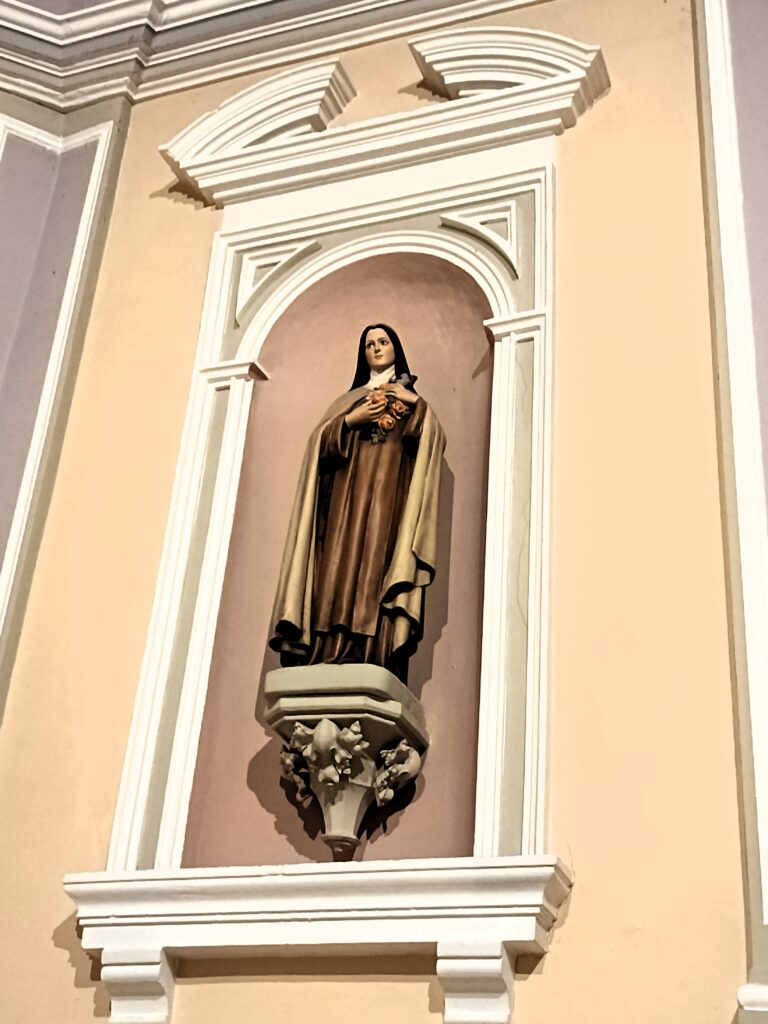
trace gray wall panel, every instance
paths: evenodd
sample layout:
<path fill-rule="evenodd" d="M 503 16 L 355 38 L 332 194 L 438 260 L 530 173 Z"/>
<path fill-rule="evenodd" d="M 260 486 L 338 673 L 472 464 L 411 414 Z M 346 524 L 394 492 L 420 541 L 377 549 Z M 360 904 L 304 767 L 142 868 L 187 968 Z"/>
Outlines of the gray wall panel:
<path fill-rule="evenodd" d="M 764 464 L 768 480 L 768 2 L 764 0 L 730 0 L 729 7 L 735 91 L 747 241 L 761 411 Z"/>
<path fill-rule="evenodd" d="M 34 425 L 95 154 L 95 142 L 59 155 L 10 135 L 0 161 L 0 278 L 4 283 L 0 303 L 0 552 L 5 549 Z"/>

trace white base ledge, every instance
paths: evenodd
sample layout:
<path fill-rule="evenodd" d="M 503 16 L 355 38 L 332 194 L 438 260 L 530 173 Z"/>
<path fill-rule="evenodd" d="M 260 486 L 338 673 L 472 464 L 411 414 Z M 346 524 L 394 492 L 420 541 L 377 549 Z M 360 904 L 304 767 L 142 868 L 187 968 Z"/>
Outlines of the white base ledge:
<path fill-rule="evenodd" d="M 102 975 L 112 997 L 112 1020 L 167 1024 L 171 1017 L 173 974 L 169 967 L 177 958 L 332 954 L 337 956 L 434 950 L 438 955 L 441 979 L 451 978 L 446 1007 L 461 999 L 461 978 L 466 976 L 469 996 L 494 1007 L 493 1021 L 509 1020 L 509 987 L 512 974 L 507 965 L 520 953 L 545 953 L 559 909 L 573 884 L 569 870 L 554 856 L 481 859 L 469 858 L 336 864 L 79 874 L 66 876 L 65 889 L 76 904 L 84 949 L 110 967 Z M 478 992 L 477 970 L 488 975 L 489 992 Z"/>
<path fill-rule="evenodd" d="M 748 983 L 739 987 L 737 995 L 739 1005 L 742 1009 L 754 1012 L 761 1012 L 768 1013 L 768 984 Z"/>

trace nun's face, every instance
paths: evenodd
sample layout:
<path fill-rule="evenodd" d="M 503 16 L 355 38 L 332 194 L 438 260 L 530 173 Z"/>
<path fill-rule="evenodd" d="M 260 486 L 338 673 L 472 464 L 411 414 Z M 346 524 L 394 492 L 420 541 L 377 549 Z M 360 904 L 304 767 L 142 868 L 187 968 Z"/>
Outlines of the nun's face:
<path fill-rule="evenodd" d="M 387 333 L 382 328 L 372 328 L 367 332 L 365 342 L 365 352 L 366 360 L 372 372 L 380 373 L 395 363 L 395 352 L 393 344 Z"/>

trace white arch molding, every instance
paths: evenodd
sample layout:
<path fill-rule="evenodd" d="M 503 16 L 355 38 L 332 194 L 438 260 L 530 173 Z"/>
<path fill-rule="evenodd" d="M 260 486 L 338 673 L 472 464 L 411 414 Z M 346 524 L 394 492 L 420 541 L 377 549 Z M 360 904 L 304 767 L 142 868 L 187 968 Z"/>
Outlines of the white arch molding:
<path fill-rule="evenodd" d="M 245 332 L 236 356 L 237 361 L 258 361 L 262 345 L 272 328 L 300 293 L 334 272 L 359 261 L 376 256 L 397 253 L 410 253 L 438 257 L 452 264 L 472 277 L 488 299 L 494 319 L 507 318 L 515 314 L 514 301 L 508 284 L 517 278 L 514 268 L 500 261 L 491 262 L 488 246 L 479 246 L 472 240 L 456 232 L 418 231 L 382 231 L 339 245 L 306 259 L 296 271 L 276 285 L 273 292 L 261 302 Z"/>
<path fill-rule="evenodd" d="M 225 207 L 222 230 L 214 239 L 196 359 L 165 541 L 121 785 L 106 872 L 68 877 L 66 887 L 78 906 L 84 947 L 110 965 L 114 1021 L 148 998 L 136 1022 L 168 1024 L 173 983 L 170 955 L 225 955 L 333 948 L 341 956 L 371 945 L 395 951 L 435 948 L 446 999 L 446 1022 L 469 1008 L 477 1020 L 506 1021 L 510 1012 L 511 963 L 519 952 L 542 953 L 571 883 L 570 873 L 547 848 L 546 823 L 549 477 L 555 140 L 608 86 L 598 48 L 586 47 L 580 70 L 519 88 L 502 85 L 425 109 L 239 151 L 242 138 L 234 125 L 233 152 L 211 160 L 194 176 L 199 189 Z M 261 346 L 273 325 L 299 293 L 345 265 L 391 252 L 414 252 L 445 259 L 472 277 L 489 300 L 494 348 L 488 486 L 475 843 L 473 857 L 439 860 L 252 868 L 180 869 L 184 834 L 253 388 L 268 386 L 268 369 L 259 365 Z M 517 557 L 525 543 L 530 564 L 524 600 L 517 592 Z M 475 82 L 493 47 L 485 35 L 470 70 Z M 510 739 L 523 718 L 525 728 L 514 750 Z M 452 58 L 432 35 L 430 45 L 449 62 Z M 193 140 L 203 154 L 209 141 L 204 133 Z"/>
<path fill-rule="evenodd" d="M 263 343 L 281 316 L 303 292 L 337 270 L 370 257 L 391 253 L 415 253 L 444 259 L 472 277 L 488 299 L 493 315 L 486 323 L 496 339 L 489 458 L 489 477 L 479 750 L 477 785 L 475 855 L 541 851 L 544 844 L 542 810 L 545 745 L 539 741 L 539 708 L 546 700 L 535 659 L 529 668 L 531 734 L 526 745 L 539 756 L 528 757 L 523 804 L 515 813 L 521 817 L 519 848 L 504 849 L 503 831 L 516 828 L 504 819 L 505 764 L 508 759 L 504 727 L 510 713 L 505 666 L 512 660 L 507 624 L 514 589 L 510 510 L 515 455 L 514 424 L 514 390 L 518 369 L 513 351 L 519 342 L 533 339 L 535 351 L 534 379 L 542 375 L 543 316 L 516 315 L 512 287 L 518 275 L 511 264 L 500 261 L 492 248 L 451 228 L 432 231 L 382 231 L 332 247 L 306 258 L 273 284 L 246 327 L 235 359 L 212 366 L 205 350 L 197 367 L 206 384 L 200 423 L 213 416 L 214 393 L 227 390 L 227 410 L 219 438 L 211 438 L 209 429 L 200 436 L 194 480 L 203 478 L 205 452 L 212 444 L 220 447 L 219 469 L 202 567 L 154 863 L 156 868 L 171 869 L 180 867 L 219 608 L 246 437 L 246 429 L 254 382 L 269 375 L 259 362 Z M 213 289 L 218 295 L 240 291 L 234 278 Z M 229 260 L 224 263 L 237 275 L 238 262 Z M 534 570 L 542 559 L 533 557 Z"/>

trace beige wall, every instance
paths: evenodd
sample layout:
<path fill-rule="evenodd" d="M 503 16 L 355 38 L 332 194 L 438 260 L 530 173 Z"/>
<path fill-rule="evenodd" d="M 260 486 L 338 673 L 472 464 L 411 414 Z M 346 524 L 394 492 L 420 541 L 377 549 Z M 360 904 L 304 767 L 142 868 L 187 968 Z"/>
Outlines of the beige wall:
<path fill-rule="evenodd" d="M 578 885 L 550 956 L 518 984 L 517 1011 L 520 1024 L 730 1024 L 745 966 L 732 724 L 715 449 L 714 411 L 690 13 L 681 5 L 652 0 L 557 0 L 492 21 L 543 28 L 603 45 L 614 89 L 563 138 L 559 180 L 552 596 L 552 848 L 573 865 Z M 82 1024 L 106 1013 L 103 992 L 90 978 L 59 879 L 66 870 L 99 869 L 104 861 L 169 500 L 201 305 L 210 239 L 219 217 L 176 191 L 156 147 L 251 78 L 140 104 L 134 112 L 104 265 L 21 641 L 0 744 L 0 898 L 4 913 L 0 1018 L 16 1021 Z M 387 1021 L 436 1022 L 439 1005 L 426 963 L 408 975 L 391 963 L 381 977 L 358 963 L 348 982 L 301 965 L 294 985 L 281 984 L 278 966 L 250 981 L 230 976 L 182 981 L 175 1024 L 305 1019 L 351 1023 L 387 1009 Z M 418 93 L 404 43 L 389 43 L 351 56 L 348 66 L 361 93 L 346 116 L 369 116 L 432 101 Z"/>

